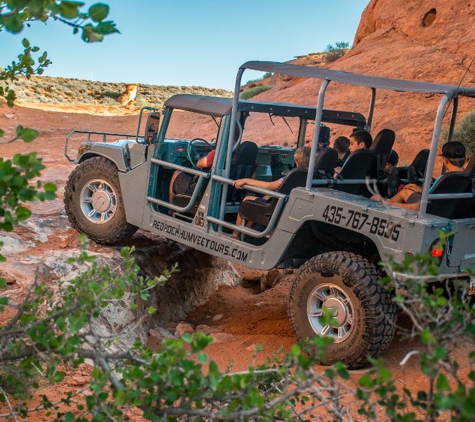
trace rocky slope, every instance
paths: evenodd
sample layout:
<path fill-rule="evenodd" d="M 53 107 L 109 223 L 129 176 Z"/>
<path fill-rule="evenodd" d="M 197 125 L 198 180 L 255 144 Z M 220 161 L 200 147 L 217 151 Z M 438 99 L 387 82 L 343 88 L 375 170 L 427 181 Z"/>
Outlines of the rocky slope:
<path fill-rule="evenodd" d="M 60 104 L 67 105 L 99 105 L 114 106 L 121 110 L 121 106 L 116 100 L 119 95 L 125 91 L 125 83 L 117 83 L 101 82 L 71 78 L 62 78 L 43 76 L 36 76 L 28 77 L 20 76 L 10 87 L 15 90 L 19 103 L 32 103 L 44 105 Z M 230 97 L 232 93 L 223 89 L 213 89 L 196 86 L 172 86 L 139 84 L 135 105 L 140 107 L 148 105 L 160 107 L 171 96 L 175 94 L 197 94 Z"/>
<path fill-rule="evenodd" d="M 471 66 L 475 49 L 475 2 L 421 0 L 416 2 L 407 2 L 403 0 L 371 0 L 363 13 L 354 41 L 354 47 L 342 58 L 328 65 L 329 68 L 380 76 L 453 84 L 458 85 L 461 81 L 464 86 L 475 87 L 475 66 Z M 399 94 L 383 93 L 378 96 L 377 103 L 378 110 L 373 127 L 375 131 L 385 128 L 393 129 L 397 133 L 398 150 L 404 160 L 414 156 L 416 148 L 421 148 L 429 142 L 438 99 L 430 98 L 426 95 L 412 95 L 409 102 Z M 276 84 L 275 88 L 260 95 L 262 99 L 286 101 L 300 101 L 309 105 L 316 105 L 316 97 L 320 84 L 312 80 L 294 79 Z M 359 90 L 355 87 L 347 87 L 339 95 L 328 97 L 328 108 L 347 108 L 366 113 L 369 102 L 369 90 Z M 464 113 L 470 112 L 473 105 L 461 101 L 460 110 Z M 297 58 L 293 63 L 308 64 L 309 57 Z M 356 105 L 354 100 L 358 94 L 362 100 Z"/>

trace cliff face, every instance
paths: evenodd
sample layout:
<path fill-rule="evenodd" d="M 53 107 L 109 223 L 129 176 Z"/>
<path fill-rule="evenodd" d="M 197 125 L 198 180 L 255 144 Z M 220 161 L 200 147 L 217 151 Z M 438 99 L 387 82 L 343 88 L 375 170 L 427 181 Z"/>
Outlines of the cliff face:
<path fill-rule="evenodd" d="M 475 52 L 475 1 L 451 0 L 423 0 L 408 2 L 404 0 L 371 0 L 363 13 L 354 41 L 354 47 L 342 58 L 330 64 L 329 68 L 380 76 L 442 83 L 459 84 L 464 76 L 462 86 L 475 86 L 475 64 L 467 71 L 473 59 Z M 394 129 L 397 135 L 398 149 L 403 160 L 410 160 L 420 148 L 426 147 L 429 141 L 439 97 L 419 94 L 406 95 L 380 91 L 377 98 L 377 111 L 373 125 L 373 132 L 386 128 Z M 275 88 L 261 95 L 262 99 L 303 102 L 315 106 L 319 83 L 311 80 L 294 79 L 277 83 Z M 342 108 L 366 113 L 369 102 L 369 90 L 350 87 L 338 90 L 337 84 L 330 84 L 336 86 L 328 91 L 325 107 L 330 108 Z M 462 115 L 472 110 L 475 102 L 461 101 L 460 108 Z M 305 63 L 306 58 L 298 58 L 291 63 Z M 336 130 L 332 130 L 332 135 L 341 134 Z"/>
<path fill-rule="evenodd" d="M 438 1 L 434 0 L 422 0 L 411 2 L 400 0 L 372 0 L 363 13 L 354 41 L 355 48 L 345 58 L 350 71 L 356 64 L 362 71 L 387 76 L 429 80 L 435 82 L 451 83 L 458 84 L 466 68 L 470 63 L 475 52 L 475 2 L 459 0 Z M 475 82 L 473 71 L 463 81 L 464 85 Z M 356 56 L 364 55 L 365 60 L 361 61 Z M 378 64 L 375 70 L 371 65 L 374 61 Z"/>

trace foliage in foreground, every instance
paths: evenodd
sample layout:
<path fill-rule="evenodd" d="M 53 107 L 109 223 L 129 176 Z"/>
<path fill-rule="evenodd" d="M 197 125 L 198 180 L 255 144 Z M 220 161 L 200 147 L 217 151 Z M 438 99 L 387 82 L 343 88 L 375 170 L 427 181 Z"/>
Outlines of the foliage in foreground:
<path fill-rule="evenodd" d="M 369 370 L 357 379 L 341 363 L 325 369 L 314 366 L 328 343 L 328 339 L 316 338 L 309 345 L 318 351 L 317 356 L 308 356 L 297 345 L 282 359 L 268 359 L 266 364 L 252 367 L 240 373 L 223 372 L 206 355 L 206 348 L 212 339 L 201 335 L 165 342 L 156 354 L 138 344 L 130 351 L 112 353 L 108 346 L 117 339 L 99 335 L 93 328 L 103 309 L 130 296 L 146 299 L 149 290 L 166 279 L 152 280 L 141 278 L 128 250 L 123 250 L 123 269 L 101 268 L 84 251 L 76 260 L 76 264 L 89 264 L 90 268 L 72 281 L 63 281 L 56 292 L 38 281 L 34 282 L 22 303 L 11 302 L 5 289 L 0 296 L 0 314 L 5 324 L 0 330 L 0 417 L 16 420 L 29 417 L 30 413 L 41 409 L 57 421 L 126 420 L 125 412 L 136 412 L 148 420 L 175 420 L 181 418 L 200 420 L 350 420 L 354 419 L 407 421 L 449 419 L 456 421 L 471 421 L 475 412 L 475 352 L 472 347 L 475 337 L 474 312 L 466 295 L 466 282 L 451 283 L 441 280 L 435 284 L 427 281 L 437 279 L 437 265 L 425 255 L 398 266 L 392 262 L 387 283 L 397 292 L 406 291 L 394 298 L 411 318 L 413 327 L 406 337 L 421 339 L 423 347 L 408 354 L 402 364 L 418 355 L 421 371 L 427 382 L 427 388 L 415 392 L 406 385 L 400 386 L 381 360 L 372 361 Z M 82 3 L 67 0 L 0 1 L 0 28 L 17 34 L 28 21 L 56 19 L 72 26 L 74 32 L 81 32 L 84 41 L 100 41 L 104 35 L 116 32 L 115 25 L 107 20 L 108 6 L 96 3 L 85 13 L 80 12 Z M 53 197 L 54 189 L 45 185 L 43 194 L 30 185 L 43 166 L 34 154 L 1 161 L 0 172 L 10 176 L 0 192 L 1 228 L 8 229 L 29 217 L 29 211 L 22 203 Z M 68 392 L 57 403 L 45 394 L 40 405 L 33 409 L 27 407 L 31 396 L 41 383 L 56 384 L 64 380 L 65 370 L 83 365 L 90 358 L 94 364 L 89 386 L 83 389 Z M 1 95 L 11 107 L 16 95 L 8 84 L 19 75 L 41 74 L 50 63 L 45 52 L 35 59 L 40 50 L 23 39 L 24 52 L 17 61 L 0 71 Z M 451 354 L 455 344 L 469 341 L 471 345 L 463 365 L 465 372 Z M 13 139 L 34 140 L 38 135 L 37 131 L 19 126 Z M 334 50 L 346 49 L 348 45 L 337 45 L 326 50 L 331 59 Z M 356 383 L 356 389 L 347 382 L 351 376 Z"/>
<path fill-rule="evenodd" d="M 109 7 L 102 3 L 97 3 L 90 6 L 87 12 L 82 11 L 83 3 L 74 1 L 54 0 L 4 1 L 0 0 L 0 31 L 6 31 L 15 35 L 35 21 L 46 22 L 51 19 L 59 21 L 72 27 L 75 34 L 80 32 L 83 40 L 87 42 L 94 42 L 101 41 L 105 35 L 117 32 L 114 22 L 105 20 L 109 12 Z M 46 200 L 55 198 L 56 187 L 50 183 L 43 184 L 38 179 L 35 186 L 32 182 L 40 176 L 40 172 L 44 167 L 41 159 L 37 158 L 36 153 L 32 152 L 28 154 L 16 154 L 11 160 L 0 157 L 0 230 L 12 231 L 14 226 L 28 218 L 31 214 L 30 209 L 25 205 L 36 200 Z M 34 75 L 41 75 L 51 63 L 46 52 L 41 53 L 39 48 L 30 44 L 25 37 L 22 41 L 24 51 L 18 55 L 18 59 L 5 67 L 0 68 L 0 99 L 4 99 L 9 107 L 13 107 L 17 95 L 11 85 L 21 75 L 28 78 Z M 0 140 L 0 144 L 5 144 L 20 140 L 31 142 L 37 138 L 39 133 L 36 129 L 28 128 L 19 125 L 14 135 L 9 140 Z M 5 135 L 5 131 L 0 127 L 0 139 Z M 5 287 L 5 280 L 0 278 L 0 287 Z M 5 259 L 0 254 L 0 262 Z"/>
<path fill-rule="evenodd" d="M 267 358 L 266 364 L 250 366 L 246 371 L 236 373 L 220 369 L 205 353 L 212 339 L 204 335 L 186 336 L 179 340 L 165 340 L 155 353 L 138 344 L 130 351 L 111 353 L 107 347 L 115 338 L 104 338 L 92 329 L 93 323 L 104 307 L 123 299 L 125 295 L 147 298 L 147 292 L 158 282 L 163 282 L 169 274 L 156 281 L 141 278 L 128 250 L 123 250 L 123 273 L 100 267 L 84 252 L 77 258 L 77 263 L 89 263 L 90 269 L 68 283 L 62 283 L 56 295 L 45 285 L 35 282 L 23 304 L 12 304 L 4 295 L 0 300 L 2 309 L 14 309 L 14 315 L 0 332 L 0 399 L 3 406 L 0 416 L 28 417 L 29 412 L 44 409 L 56 421 L 125 420 L 127 415 L 137 414 L 148 420 L 176 420 L 183 418 L 198 420 L 330 420 L 348 421 L 363 417 L 367 420 L 419 421 L 451 417 L 455 421 L 471 421 L 475 411 L 475 352 L 472 347 L 475 336 L 474 311 L 468 302 L 466 282 L 456 282 L 457 291 L 441 280 L 436 284 L 426 282 L 437 278 L 437 267 L 432 257 L 419 256 L 400 265 L 392 263 L 386 283 L 397 291 L 405 290 L 405 295 L 396 295 L 395 299 L 414 322 L 411 331 L 404 334 L 409 339 L 420 339 L 423 346 L 409 353 L 400 364 L 407 365 L 409 360 L 417 358 L 427 387 L 415 392 L 412 385 L 399 385 L 381 359 L 371 360 L 369 369 L 362 375 L 351 374 L 342 363 L 326 368 L 315 365 L 331 340 L 317 337 L 304 346 L 295 346 L 282 358 Z M 40 407 L 28 409 L 28 399 L 38 385 L 38 375 L 54 384 L 64 380 L 65 371 L 57 368 L 77 368 L 87 358 L 94 362 L 90 385 L 76 392 L 71 391 L 55 404 L 46 395 Z M 455 345 L 458 341 L 462 345 L 472 341 L 464 362 L 457 362 L 452 355 Z M 314 357 L 304 353 L 310 347 L 318 351 Z"/>

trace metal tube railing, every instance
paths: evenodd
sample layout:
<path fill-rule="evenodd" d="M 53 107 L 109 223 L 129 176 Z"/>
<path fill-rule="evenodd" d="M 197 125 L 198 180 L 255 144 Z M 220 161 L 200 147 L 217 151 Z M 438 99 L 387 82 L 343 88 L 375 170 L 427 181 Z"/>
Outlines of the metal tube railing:
<path fill-rule="evenodd" d="M 253 229 L 227 222 L 220 216 L 220 218 L 216 218 L 211 216 L 205 216 L 206 220 L 210 222 L 233 230 L 245 234 L 258 238 L 262 238 L 268 235 L 273 229 L 288 196 L 275 191 L 243 184 L 243 189 L 260 194 L 267 195 L 277 199 L 277 203 L 267 227 L 262 232 Z M 216 175 L 212 175 L 212 180 L 228 185 L 233 185 L 235 181 Z"/>
<path fill-rule="evenodd" d="M 208 173 L 193 169 L 188 168 L 158 159 L 152 158 L 151 161 L 153 164 L 157 164 L 166 167 L 179 170 L 187 173 L 199 176 L 195 189 L 193 193 L 187 206 L 183 207 L 178 206 L 166 201 L 160 200 L 151 196 L 147 196 L 147 200 L 153 203 L 173 210 L 182 213 L 186 213 L 191 211 L 197 201 L 199 195 L 201 191 L 203 184 L 205 180 L 210 178 L 210 174 Z"/>
<path fill-rule="evenodd" d="M 77 134 L 87 134 L 88 136 L 87 141 L 91 141 L 91 135 L 98 135 L 102 136 L 102 142 L 107 142 L 107 137 L 119 137 L 127 139 L 132 138 L 137 138 L 137 135 L 133 134 L 128 134 L 109 132 L 102 132 L 87 130 L 73 130 L 67 135 L 66 140 L 64 153 L 69 162 L 74 162 L 74 159 L 70 158 L 68 154 L 68 150 L 69 142 L 72 137 Z M 143 138 L 143 136 L 138 136 L 138 138 Z"/>

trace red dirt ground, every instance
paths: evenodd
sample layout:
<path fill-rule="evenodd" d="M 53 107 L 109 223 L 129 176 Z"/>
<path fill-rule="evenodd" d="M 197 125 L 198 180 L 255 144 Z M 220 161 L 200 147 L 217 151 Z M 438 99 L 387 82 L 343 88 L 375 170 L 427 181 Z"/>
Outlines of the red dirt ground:
<path fill-rule="evenodd" d="M 249 287 L 222 288 L 211 297 L 207 304 L 189 314 L 186 321 L 195 326 L 201 324 L 222 327 L 224 333 L 230 334 L 227 340 L 211 345 L 207 351 L 211 359 L 216 361 L 223 370 L 231 363 L 233 370 L 243 370 L 253 363 L 254 345 L 263 344 L 263 352 L 256 358 L 259 362 L 281 350 L 287 351 L 295 342 L 287 317 L 287 297 L 293 274 L 284 274 L 282 282 L 275 287 L 258 294 L 259 289 L 257 285 Z M 40 137 L 31 144 L 16 142 L 6 145 L 0 145 L 1 157 L 11 157 L 14 153 L 37 150 L 47 167 L 43 179 L 54 181 L 59 187 L 58 198 L 62 199 L 66 178 L 74 166 L 64 158 L 64 141 L 67 134 L 74 128 L 135 133 L 137 117 L 133 115 L 110 116 L 106 114 L 117 114 L 117 108 L 101 107 L 91 111 L 97 114 L 84 114 L 91 110 L 88 106 L 65 111 L 48 111 L 40 109 L 20 107 L 9 109 L 4 105 L 0 105 L 0 127 L 7 129 L 6 140 L 18 124 L 28 127 L 38 128 L 41 132 Z M 408 360 L 407 365 L 401 366 L 400 362 L 409 351 L 422 347 L 418 342 L 401 341 L 397 334 L 390 347 L 383 356 L 394 376 L 402 384 L 414 390 L 425 386 L 425 378 L 418 369 L 418 358 L 414 357 Z M 66 380 L 58 386 L 40 390 L 41 394 L 49 394 L 52 401 L 59 392 L 79 388 L 85 384 L 90 369 L 85 367 L 80 370 L 70 374 Z M 53 235 L 44 243 L 38 244 L 37 250 L 61 248 L 77 244 L 77 234 L 69 228 L 61 240 Z M 63 204 L 58 200 L 45 204 L 38 204 L 43 208 L 52 207 L 60 213 Z M 462 345 L 454 352 L 462 364 L 468 345 Z M 410 328 L 410 323 L 407 317 L 401 316 L 398 322 L 406 328 Z M 29 420 L 49 420 L 45 415 L 39 415 Z M 244 275 L 249 276 L 249 271 L 238 269 Z M 0 414 L 5 411 L 0 403 Z M 4 274 L 7 278 L 15 274 Z M 8 259 L 15 261 L 15 255 Z M 356 371 L 355 377 L 362 372 Z M 18 298 L 23 294 L 19 291 Z"/>

